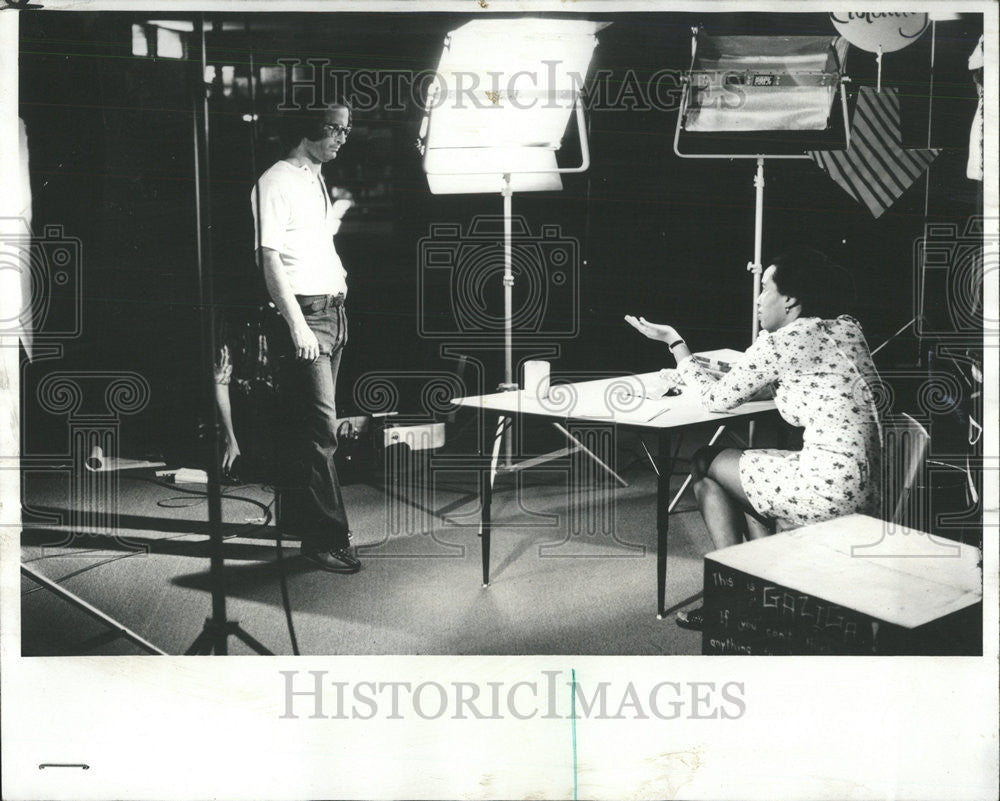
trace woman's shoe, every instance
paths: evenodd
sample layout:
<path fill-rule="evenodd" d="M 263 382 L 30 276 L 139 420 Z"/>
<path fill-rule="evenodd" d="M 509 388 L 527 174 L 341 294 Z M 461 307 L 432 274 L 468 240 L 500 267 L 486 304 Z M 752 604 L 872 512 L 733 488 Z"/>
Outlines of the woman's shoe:
<path fill-rule="evenodd" d="M 703 629 L 704 621 L 704 614 L 703 609 L 699 607 L 688 611 L 682 611 L 677 613 L 675 620 L 678 626 L 686 629 L 700 631 Z"/>
<path fill-rule="evenodd" d="M 327 549 L 323 550 L 308 543 L 303 543 L 301 547 L 301 553 L 304 557 L 325 570 L 333 573 L 352 574 L 357 573 L 361 568 L 361 562 L 351 553 L 350 546 L 338 549 Z"/>

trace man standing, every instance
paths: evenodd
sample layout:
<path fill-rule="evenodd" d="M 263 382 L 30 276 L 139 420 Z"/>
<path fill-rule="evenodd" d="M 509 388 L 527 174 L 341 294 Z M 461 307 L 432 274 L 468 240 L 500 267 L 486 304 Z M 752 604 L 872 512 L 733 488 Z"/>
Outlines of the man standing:
<path fill-rule="evenodd" d="M 362 566 L 350 549 L 347 519 L 333 457 L 337 446 L 335 388 L 342 352 L 347 340 L 347 322 L 344 305 L 347 293 L 346 273 L 332 242 L 337 220 L 321 172 L 321 165 L 335 158 L 351 131 L 351 110 L 345 102 L 328 108 L 287 117 L 290 151 L 261 176 L 251 195 L 256 228 L 258 256 L 269 293 L 287 325 L 288 337 L 276 344 L 280 359 L 279 378 L 287 402 L 282 405 L 285 453 L 278 487 L 277 524 L 301 537 L 303 555 L 327 571 L 354 574 Z"/>

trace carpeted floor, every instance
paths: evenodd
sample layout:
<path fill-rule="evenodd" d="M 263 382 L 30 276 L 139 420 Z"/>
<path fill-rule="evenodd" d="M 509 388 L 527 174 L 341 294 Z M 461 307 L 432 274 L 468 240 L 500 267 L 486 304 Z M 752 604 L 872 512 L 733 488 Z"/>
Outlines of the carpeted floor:
<path fill-rule="evenodd" d="M 655 476 L 649 462 L 638 458 L 622 470 L 630 486 L 615 488 L 589 471 L 571 498 L 567 490 L 568 461 L 518 476 L 500 476 L 495 493 L 491 585 L 482 588 L 475 473 L 456 469 L 414 474 L 390 491 L 365 483 L 343 488 L 364 569 L 354 576 L 326 574 L 299 557 L 296 541 L 286 541 L 279 560 L 274 526 L 260 524 L 272 497 L 268 488 L 257 485 L 226 487 L 223 505 L 227 614 L 274 653 L 293 654 L 292 634 L 303 654 L 697 654 L 701 636 L 655 616 Z M 25 475 L 25 494 L 32 517 L 22 536 L 24 563 L 89 602 L 170 654 L 185 653 L 212 609 L 205 498 L 150 481 L 151 473 L 118 474 L 117 527 L 104 529 L 115 536 L 97 536 L 71 504 L 74 482 L 63 477 Z M 22 578 L 22 642 L 24 655 L 113 654 L 142 653 L 138 647 L 27 578 Z M 710 549 L 707 534 L 688 494 L 671 517 L 667 586 L 667 607 L 693 604 L 702 587 L 702 555 Z M 246 645 L 231 639 L 230 653 L 250 653 Z M 282 579 L 287 583 L 288 611 L 282 599 Z"/>

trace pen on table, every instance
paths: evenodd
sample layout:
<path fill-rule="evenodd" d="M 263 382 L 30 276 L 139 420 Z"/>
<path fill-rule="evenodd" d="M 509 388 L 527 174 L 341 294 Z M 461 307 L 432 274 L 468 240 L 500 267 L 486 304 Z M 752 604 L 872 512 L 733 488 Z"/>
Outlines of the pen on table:
<path fill-rule="evenodd" d="M 646 422 L 650 422 L 670 410 L 668 407 L 659 411 L 655 414 L 652 417 L 648 418 Z"/>

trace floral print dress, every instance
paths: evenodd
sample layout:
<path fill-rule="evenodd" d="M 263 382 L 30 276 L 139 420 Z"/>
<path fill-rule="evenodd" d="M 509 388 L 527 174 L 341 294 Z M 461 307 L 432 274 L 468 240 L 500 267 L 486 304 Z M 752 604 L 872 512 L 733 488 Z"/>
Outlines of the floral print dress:
<path fill-rule="evenodd" d="M 842 316 L 830 321 L 813 317 L 799 318 L 774 332 L 763 332 L 729 373 L 716 380 L 689 357 L 677 366 L 686 383 L 698 388 L 704 405 L 712 411 L 725 411 L 742 404 L 772 385 L 777 410 L 788 423 L 803 428 L 803 450 L 746 449 L 738 462 L 741 484 L 754 509 L 763 516 L 802 525 L 858 512 L 878 516 L 881 505 L 881 429 L 873 389 L 879 382 L 861 327 L 852 317 Z"/>

